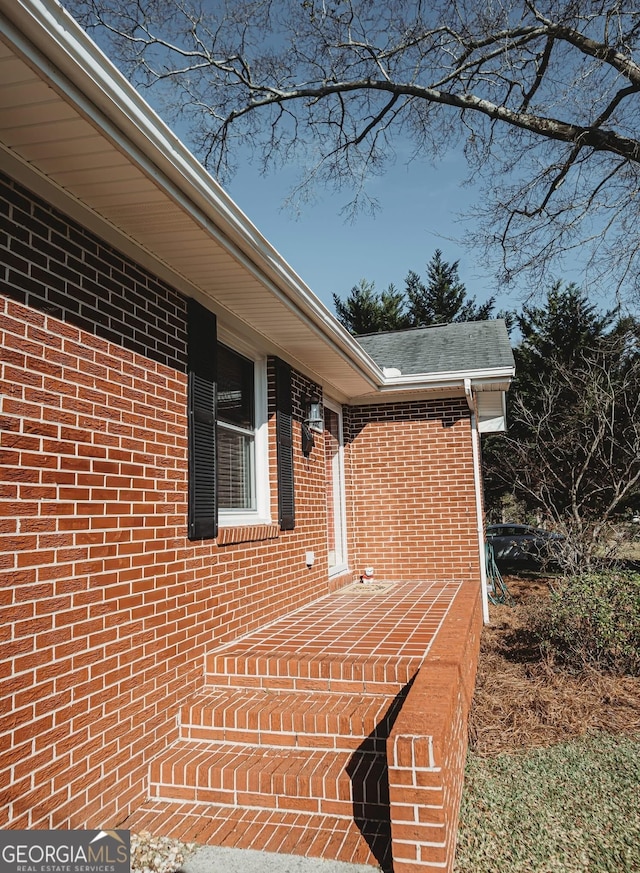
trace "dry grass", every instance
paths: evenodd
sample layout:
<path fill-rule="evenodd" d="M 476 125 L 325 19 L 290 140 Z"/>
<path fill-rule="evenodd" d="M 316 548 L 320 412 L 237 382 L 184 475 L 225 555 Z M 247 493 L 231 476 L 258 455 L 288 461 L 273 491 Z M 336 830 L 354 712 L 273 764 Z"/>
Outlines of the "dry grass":
<path fill-rule="evenodd" d="M 491 606 L 491 623 L 483 632 L 478 675 L 470 721 L 470 748 L 476 755 L 487 756 L 552 745 L 598 730 L 613 734 L 640 734 L 640 678 L 611 676 L 589 668 L 577 676 L 553 666 L 541 657 L 524 624 L 524 606 L 532 598 L 547 596 L 548 580 L 533 577 L 508 577 L 504 578 L 515 601 L 515 606 Z"/>
<path fill-rule="evenodd" d="M 621 556 L 627 560 L 636 562 L 640 562 L 640 530 L 638 530 L 633 537 L 630 537 L 623 547 Z"/>

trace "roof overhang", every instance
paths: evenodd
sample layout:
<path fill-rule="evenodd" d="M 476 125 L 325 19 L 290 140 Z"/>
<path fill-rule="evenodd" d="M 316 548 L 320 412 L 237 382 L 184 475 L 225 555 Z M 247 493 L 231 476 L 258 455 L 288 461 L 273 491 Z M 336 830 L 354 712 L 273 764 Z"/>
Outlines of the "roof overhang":
<path fill-rule="evenodd" d="M 267 352 L 284 357 L 341 402 L 371 402 L 409 394 L 464 393 L 464 378 L 506 390 L 513 374 L 482 371 L 415 377 L 387 377 L 294 271 L 56 0 L 13 0 L 0 11 L 0 168 L 185 294 L 208 304 L 228 327 L 251 337 Z"/>
<path fill-rule="evenodd" d="M 465 387 L 465 380 L 471 380 L 475 391 L 507 391 L 514 374 L 514 367 L 500 367 L 481 370 L 453 371 L 425 375 L 421 374 L 401 376 L 386 376 L 379 389 L 382 393 L 449 389 L 453 386 L 458 384 L 463 394 Z"/>

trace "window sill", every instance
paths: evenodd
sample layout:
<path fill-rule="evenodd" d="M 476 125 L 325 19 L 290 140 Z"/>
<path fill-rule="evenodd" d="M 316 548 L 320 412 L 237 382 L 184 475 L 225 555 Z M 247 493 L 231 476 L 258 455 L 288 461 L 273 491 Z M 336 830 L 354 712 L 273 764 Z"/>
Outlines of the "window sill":
<path fill-rule="evenodd" d="M 280 533 L 279 525 L 275 523 L 265 524 L 244 525 L 225 527 L 219 527 L 217 541 L 217 546 L 224 546 L 239 543 L 259 541 L 274 539 L 278 538 Z"/>

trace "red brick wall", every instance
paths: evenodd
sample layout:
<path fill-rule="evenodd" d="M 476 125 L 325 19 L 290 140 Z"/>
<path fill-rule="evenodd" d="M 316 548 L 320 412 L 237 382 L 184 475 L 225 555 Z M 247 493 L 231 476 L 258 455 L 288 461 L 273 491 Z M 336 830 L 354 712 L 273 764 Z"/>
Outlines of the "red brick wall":
<path fill-rule="evenodd" d="M 322 477 L 323 461 L 318 450 L 307 460 L 300 453 L 299 421 L 302 396 L 309 388 L 297 374 L 293 396 L 297 412 L 295 452 L 297 527 L 283 534 L 276 527 L 222 530 L 218 543 L 187 541 L 186 342 L 184 298 L 27 193 L 0 179 L 0 307 L 2 407 L 0 413 L 0 608 L 4 674 L 0 686 L 0 827 L 73 827 L 119 820 L 144 792 L 149 760 L 175 735 L 178 702 L 201 682 L 205 650 L 258 626 L 327 592 L 324 490 L 311 485 Z M 275 448 L 271 460 L 274 515 L 277 519 Z M 304 558 L 306 550 L 316 551 L 316 565 L 308 571 Z"/>
<path fill-rule="evenodd" d="M 308 459 L 300 451 L 300 425 L 304 397 L 312 387 L 302 375 L 294 373 L 294 443 L 296 530 L 282 533 L 275 524 L 254 528 L 222 529 L 217 541 L 191 542 L 186 538 L 187 510 L 186 357 L 186 299 L 27 192 L 0 175 L 0 309 L 2 405 L 0 411 L 0 627 L 4 671 L 0 679 L 0 827 L 60 828 L 107 825 L 121 821 L 144 797 L 149 761 L 175 737 L 178 703 L 201 685 L 205 652 L 324 594 L 374 564 L 377 577 L 477 576 L 477 553 L 472 548 L 473 484 L 468 413 L 463 400 L 346 409 L 347 441 L 345 452 L 350 573 L 328 582 L 324 459 L 321 439 Z M 274 420 L 270 417 L 271 517 L 277 518 Z M 313 569 L 306 569 L 305 552 L 316 552 Z M 270 407 L 273 411 L 273 373 L 270 365 Z"/>
<path fill-rule="evenodd" d="M 396 579 L 425 578 L 478 578 L 479 570 L 470 418 L 466 399 L 461 398 L 355 407 L 349 408 L 347 417 L 346 476 L 349 485 L 347 514 L 349 522 L 351 550 L 359 573 L 366 566 L 373 566 L 376 577 Z"/>

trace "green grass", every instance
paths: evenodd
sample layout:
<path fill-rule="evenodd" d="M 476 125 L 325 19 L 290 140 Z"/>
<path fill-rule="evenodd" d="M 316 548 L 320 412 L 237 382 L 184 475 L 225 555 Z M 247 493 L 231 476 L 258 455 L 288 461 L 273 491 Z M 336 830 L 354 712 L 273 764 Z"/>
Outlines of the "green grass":
<path fill-rule="evenodd" d="M 638 873 L 640 869 L 640 736 L 593 734 L 564 744 L 483 759 L 469 753 L 464 787 L 455 873 Z"/>

